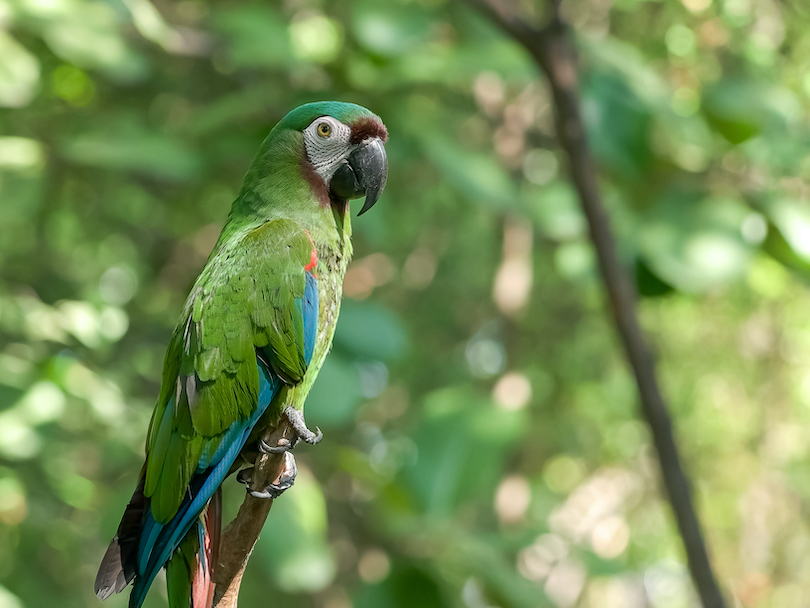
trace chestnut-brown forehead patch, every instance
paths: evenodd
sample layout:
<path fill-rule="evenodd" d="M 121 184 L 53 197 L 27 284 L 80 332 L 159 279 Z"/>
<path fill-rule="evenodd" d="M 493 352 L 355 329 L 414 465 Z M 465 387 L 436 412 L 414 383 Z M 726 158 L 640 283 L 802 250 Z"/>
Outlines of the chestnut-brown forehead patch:
<path fill-rule="evenodd" d="M 388 133 L 386 128 L 379 118 L 373 117 L 363 117 L 351 125 L 351 129 L 350 144 L 359 144 L 371 137 L 379 137 L 385 143 L 388 138 Z"/>

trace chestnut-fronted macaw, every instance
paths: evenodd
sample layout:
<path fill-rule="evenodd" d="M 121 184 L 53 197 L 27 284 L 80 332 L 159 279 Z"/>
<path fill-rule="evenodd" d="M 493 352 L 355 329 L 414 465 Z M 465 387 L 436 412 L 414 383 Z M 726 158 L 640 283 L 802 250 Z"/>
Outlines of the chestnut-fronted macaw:
<path fill-rule="evenodd" d="M 129 608 L 139 608 L 158 571 L 166 566 L 171 608 L 200 608 L 212 605 L 213 576 L 221 523 L 220 487 L 225 477 L 247 463 L 238 456 L 249 448 L 275 451 L 293 448 L 299 438 L 314 445 L 322 436 L 307 429 L 301 410 L 331 346 L 340 306 L 343 278 L 352 253 L 349 199 L 366 196 L 361 215 L 375 204 L 387 180 L 386 128 L 378 116 L 355 104 L 331 101 L 306 104 L 288 112 L 262 143 L 210 257 L 191 290 L 165 356 L 161 390 L 148 431 L 145 460 L 136 490 L 101 564 L 94 587 L 101 600 L 121 591 L 134 579 Z M 282 446 L 267 446 L 259 438 L 263 430 L 276 425 L 285 416 L 298 437 Z M 269 486 L 261 496 L 274 497 L 292 484 L 292 473 L 284 484 Z"/>

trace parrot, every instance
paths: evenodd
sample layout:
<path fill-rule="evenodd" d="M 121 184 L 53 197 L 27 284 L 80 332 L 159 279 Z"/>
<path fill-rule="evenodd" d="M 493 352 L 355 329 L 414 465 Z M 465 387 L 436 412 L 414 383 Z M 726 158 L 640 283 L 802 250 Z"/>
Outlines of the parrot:
<path fill-rule="evenodd" d="M 147 433 L 145 461 L 132 497 L 100 565 L 94 586 L 97 597 L 103 600 L 133 584 L 128 608 L 139 608 L 160 569 L 165 567 L 170 608 L 210 608 L 221 526 L 221 486 L 226 477 L 242 468 L 237 476 L 257 498 L 275 498 L 292 485 L 296 471 L 290 450 L 301 441 L 314 445 L 322 439 L 321 430 L 311 431 L 304 420 L 303 405 L 332 344 L 342 296 L 342 283 L 352 252 L 349 200 L 366 196 L 359 216 L 376 204 L 388 180 L 387 129 L 378 115 L 359 105 L 335 100 L 303 104 L 282 117 L 260 146 L 211 254 L 192 287 L 165 353 L 160 392 Z M 248 474 L 257 451 L 284 453 L 287 465 L 283 475 L 263 491 L 250 490 Z M 275 428 L 286 417 L 294 436 L 270 447 L 260 438 L 264 430 Z"/>

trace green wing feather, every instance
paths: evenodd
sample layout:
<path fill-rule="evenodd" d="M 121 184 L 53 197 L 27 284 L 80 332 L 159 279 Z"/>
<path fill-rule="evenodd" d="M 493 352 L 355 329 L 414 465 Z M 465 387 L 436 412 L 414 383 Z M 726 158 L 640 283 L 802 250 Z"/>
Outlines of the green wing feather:
<path fill-rule="evenodd" d="M 187 535 L 182 541 L 173 557 L 166 563 L 166 575 L 169 606 L 173 608 L 185 606 L 189 606 L 191 596 L 193 575 L 196 569 L 197 552 L 199 551 L 199 538 L 196 533 Z"/>
<path fill-rule="evenodd" d="M 237 235 L 217 249 L 191 291 L 183 314 L 167 350 L 161 391 L 148 433 L 145 496 L 150 497 L 153 515 L 158 522 L 166 523 L 174 516 L 203 453 L 213 453 L 226 431 L 235 421 L 248 419 L 258 405 L 258 372 L 256 362 L 256 349 L 260 349 L 275 373 L 285 382 L 293 384 L 302 380 L 307 367 L 304 355 L 303 321 L 295 300 L 303 297 L 306 281 L 304 267 L 310 261 L 313 243 L 298 223 L 287 220 L 273 220 Z"/>

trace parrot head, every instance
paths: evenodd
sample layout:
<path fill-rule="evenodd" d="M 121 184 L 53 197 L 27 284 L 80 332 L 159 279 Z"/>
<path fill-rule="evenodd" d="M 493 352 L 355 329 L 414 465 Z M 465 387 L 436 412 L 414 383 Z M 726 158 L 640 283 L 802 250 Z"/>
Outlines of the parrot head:
<path fill-rule="evenodd" d="M 365 202 L 358 215 L 365 213 L 377 202 L 387 181 L 388 163 L 384 145 L 388 137 L 387 130 L 380 118 L 362 106 L 350 103 L 330 101 L 309 103 L 298 107 L 286 115 L 274 129 L 289 129 L 302 132 L 304 147 L 304 175 L 323 201 L 344 201 L 365 196 Z"/>

